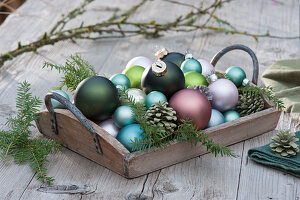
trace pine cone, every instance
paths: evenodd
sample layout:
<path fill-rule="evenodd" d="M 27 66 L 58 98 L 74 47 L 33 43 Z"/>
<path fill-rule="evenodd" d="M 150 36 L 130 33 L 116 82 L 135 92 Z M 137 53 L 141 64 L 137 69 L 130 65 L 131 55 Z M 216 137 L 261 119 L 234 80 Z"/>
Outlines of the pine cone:
<path fill-rule="evenodd" d="M 146 115 L 147 123 L 151 124 L 155 124 L 160 126 L 161 128 L 162 126 L 162 132 L 173 132 L 177 126 L 176 123 L 177 119 L 176 115 L 176 111 L 172 110 L 174 109 L 168 106 L 168 102 L 159 102 L 154 104 L 147 110 Z"/>
<path fill-rule="evenodd" d="M 258 112 L 264 109 L 264 100 L 262 96 L 261 95 L 257 95 L 253 93 L 249 92 L 244 92 L 246 93 L 240 93 L 239 96 L 239 100 L 237 104 L 237 110 L 238 112 L 242 117 L 245 116 Z"/>
<path fill-rule="evenodd" d="M 277 154 L 281 156 L 288 157 L 295 156 L 299 151 L 298 144 L 294 143 L 300 140 L 299 139 L 295 137 L 295 133 L 291 133 L 288 131 L 279 131 L 276 136 L 272 137 L 273 143 L 270 144 L 271 149 Z"/>
<path fill-rule="evenodd" d="M 206 96 L 209 101 L 212 100 L 212 96 L 210 92 L 208 87 L 204 85 L 202 85 L 196 86 L 196 85 L 193 87 L 188 86 L 187 88 L 197 90 L 199 90 L 202 94 Z"/>

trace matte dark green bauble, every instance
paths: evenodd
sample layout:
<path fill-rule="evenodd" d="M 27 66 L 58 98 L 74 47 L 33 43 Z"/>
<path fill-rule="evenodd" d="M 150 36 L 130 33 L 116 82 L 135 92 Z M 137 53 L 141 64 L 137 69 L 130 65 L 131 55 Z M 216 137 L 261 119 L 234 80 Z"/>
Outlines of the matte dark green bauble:
<path fill-rule="evenodd" d="M 177 91 L 185 88 L 185 80 L 184 75 L 180 68 L 176 65 L 170 62 L 164 62 L 160 60 L 157 60 L 152 66 L 147 68 L 144 72 L 142 76 L 142 80 L 141 82 L 143 90 L 148 94 L 152 91 L 157 91 L 161 92 L 166 95 L 167 98 L 169 98 Z M 156 64 L 163 66 L 165 70 L 159 74 L 153 70 Z"/>
<path fill-rule="evenodd" d="M 161 60 L 165 61 L 170 62 L 176 65 L 180 68 L 182 63 L 185 61 L 185 57 L 184 54 L 183 54 L 176 52 L 171 52 L 169 53 L 161 59 Z"/>
<path fill-rule="evenodd" d="M 74 103 L 77 108 L 83 113 L 83 115 L 92 120 L 104 120 L 110 117 L 116 109 L 119 102 L 118 96 L 118 92 L 115 86 L 111 81 L 104 77 L 98 76 L 93 76 L 84 80 L 77 86 L 74 97 Z"/>

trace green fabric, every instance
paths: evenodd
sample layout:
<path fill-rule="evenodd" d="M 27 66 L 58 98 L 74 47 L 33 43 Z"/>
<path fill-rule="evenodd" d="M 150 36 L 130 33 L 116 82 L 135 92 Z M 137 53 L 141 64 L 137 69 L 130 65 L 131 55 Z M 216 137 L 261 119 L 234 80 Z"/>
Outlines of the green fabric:
<path fill-rule="evenodd" d="M 267 86 L 271 86 L 274 90 L 276 96 L 284 102 L 285 107 L 285 111 L 295 113 L 300 113 L 300 58 L 289 60 L 285 60 L 277 61 L 264 71 L 262 78 L 263 83 Z"/>
<path fill-rule="evenodd" d="M 276 169 L 300 178 L 300 152 L 298 152 L 296 156 L 292 157 L 289 158 L 280 156 L 274 153 L 269 146 L 271 144 L 267 144 L 267 145 L 250 149 L 248 152 L 248 157 L 254 161 L 256 162 Z M 296 137 L 300 139 L 300 130 L 296 133 Z M 300 140 L 299 141 L 295 143 L 299 145 L 300 145 Z"/>

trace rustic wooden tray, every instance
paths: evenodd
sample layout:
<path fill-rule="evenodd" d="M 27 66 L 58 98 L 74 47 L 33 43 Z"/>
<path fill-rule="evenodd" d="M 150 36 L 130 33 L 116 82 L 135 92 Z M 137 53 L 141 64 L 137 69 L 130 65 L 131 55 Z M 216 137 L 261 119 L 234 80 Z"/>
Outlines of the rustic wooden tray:
<path fill-rule="evenodd" d="M 62 141 L 66 147 L 127 178 L 134 178 L 163 168 L 198 156 L 207 153 L 206 149 L 199 144 L 194 146 L 187 142 L 180 143 L 175 141 L 163 148 L 153 149 L 149 151 L 139 151 L 130 153 L 121 143 L 103 129 L 93 122 L 85 118 L 77 108 L 69 101 L 57 93 L 48 93 L 45 98 L 47 110 L 39 111 L 36 123 L 38 128 L 41 133 L 48 137 Z M 239 119 L 206 129 L 203 131 L 216 142 L 226 145 L 231 145 L 239 142 L 259 135 L 275 128 L 280 116 L 280 112 L 266 101 L 264 110 Z M 254 67 L 252 80 L 253 84 L 257 84 L 258 74 L 258 64 L 257 59 L 252 50 L 245 46 L 241 45 L 233 45 L 224 49 L 218 53 L 214 57 L 211 62 L 214 66 L 223 55 L 232 50 L 237 49 L 246 51 L 252 58 Z M 66 105 L 67 109 L 53 109 L 50 99 L 53 98 Z"/>

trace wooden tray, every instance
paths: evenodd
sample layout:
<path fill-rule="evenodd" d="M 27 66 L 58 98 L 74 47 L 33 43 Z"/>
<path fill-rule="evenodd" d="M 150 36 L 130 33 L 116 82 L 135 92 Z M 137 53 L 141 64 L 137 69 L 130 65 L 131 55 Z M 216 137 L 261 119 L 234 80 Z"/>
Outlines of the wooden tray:
<path fill-rule="evenodd" d="M 131 153 L 117 140 L 103 129 L 93 122 L 85 118 L 77 108 L 69 101 L 57 93 L 48 93 L 45 97 L 45 101 L 47 109 L 39 112 L 36 122 L 38 128 L 41 133 L 50 138 L 62 141 L 66 147 L 99 164 L 127 178 L 134 178 L 163 168 L 198 156 L 207 153 L 206 149 L 200 144 L 193 146 L 187 142 L 180 143 L 175 141 L 163 148 L 153 149 L 150 151 L 139 151 Z M 257 136 L 268 131 L 273 130 L 276 126 L 280 116 L 280 112 L 272 106 L 265 100 L 265 110 L 213 127 L 204 130 L 205 133 L 216 142 L 229 145 Z M 257 84 L 258 74 L 258 64 L 257 59 L 252 50 L 245 46 L 241 45 L 233 45 L 224 49 L 218 53 L 214 57 L 211 62 L 214 66 L 221 57 L 229 51 L 237 49 L 246 51 L 252 57 L 254 67 L 252 80 L 253 84 Z M 66 105 L 67 109 L 53 109 L 50 99 L 53 98 Z"/>

